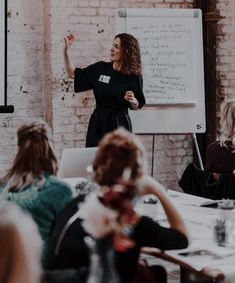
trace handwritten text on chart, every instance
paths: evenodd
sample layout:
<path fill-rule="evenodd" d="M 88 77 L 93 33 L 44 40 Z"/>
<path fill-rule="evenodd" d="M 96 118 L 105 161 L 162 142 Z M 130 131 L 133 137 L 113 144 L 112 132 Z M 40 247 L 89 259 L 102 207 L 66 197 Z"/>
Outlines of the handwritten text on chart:
<path fill-rule="evenodd" d="M 181 103 L 194 101 L 194 88 L 193 81 L 194 75 L 193 56 L 194 52 L 193 31 L 193 25 L 185 19 L 180 20 L 180 23 L 175 23 L 168 18 L 168 23 L 161 23 L 161 19 L 154 19 L 154 25 L 152 19 L 146 19 L 145 17 L 144 21 L 138 21 L 134 19 L 128 21 L 128 31 L 138 38 L 140 44 L 143 68 L 144 86 L 144 90 L 148 104 L 163 103 Z"/>

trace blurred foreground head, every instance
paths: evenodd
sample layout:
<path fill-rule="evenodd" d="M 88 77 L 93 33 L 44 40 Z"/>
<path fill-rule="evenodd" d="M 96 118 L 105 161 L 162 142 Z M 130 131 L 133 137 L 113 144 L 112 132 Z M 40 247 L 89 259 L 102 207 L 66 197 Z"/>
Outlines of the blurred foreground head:
<path fill-rule="evenodd" d="M 36 225 L 31 217 L 23 212 L 19 207 L 12 203 L 0 204 L 0 282 L 9 283 L 39 283 L 41 274 L 40 264 L 42 243 Z"/>

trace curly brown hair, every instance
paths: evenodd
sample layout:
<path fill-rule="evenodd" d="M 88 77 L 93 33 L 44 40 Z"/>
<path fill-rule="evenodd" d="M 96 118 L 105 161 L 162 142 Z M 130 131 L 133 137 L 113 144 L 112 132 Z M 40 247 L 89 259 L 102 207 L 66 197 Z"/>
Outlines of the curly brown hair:
<path fill-rule="evenodd" d="M 94 176 L 95 181 L 101 186 L 105 185 L 110 186 L 115 185 L 118 179 L 122 177 L 123 173 L 126 168 L 130 169 L 131 173 L 130 178 L 134 181 L 143 174 L 145 162 L 144 153 L 144 148 L 142 144 L 136 136 L 122 128 L 118 129 L 105 135 L 101 141 L 93 164 Z"/>
<path fill-rule="evenodd" d="M 121 49 L 123 57 L 123 60 L 122 65 L 120 70 L 123 74 L 128 75 L 132 75 L 130 74 L 137 75 L 141 75 L 142 71 L 141 60 L 140 50 L 138 40 L 133 36 L 129 34 L 126 33 L 116 34 L 115 39 L 119 38 L 121 42 Z"/>
<path fill-rule="evenodd" d="M 58 169 L 58 161 L 52 146 L 51 132 L 45 121 L 38 120 L 30 123 L 26 123 L 19 128 L 17 132 L 18 142 L 18 150 L 12 166 L 4 178 L 0 179 L 0 183 L 3 183 L 9 180 L 11 181 L 11 190 L 18 190 L 23 186 L 32 184 L 36 178 L 40 177 L 44 173 L 48 173 L 56 176 Z"/>

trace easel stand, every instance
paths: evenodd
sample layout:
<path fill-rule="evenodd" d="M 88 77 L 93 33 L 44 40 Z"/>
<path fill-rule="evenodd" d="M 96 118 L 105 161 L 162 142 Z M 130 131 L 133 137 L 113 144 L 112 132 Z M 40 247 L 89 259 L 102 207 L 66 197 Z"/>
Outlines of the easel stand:
<path fill-rule="evenodd" d="M 204 170 L 204 168 L 200 152 L 197 140 L 197 138 L 195 133 L 193 133 L 193 139 L 195 146 L 198 159 L 200 168 L 202 170 Z M 155 134 L 153 134 L 152 145 L 152 153 L 151 170 L 151 175 L 153 178 L 154 168 L 155 151 Z"/>
<path fill-rule="evenodd" d="M 151 170 L 151 176 L 153 177 L 154 164 L 155 152 L 155 134 L 153 134 L 152 147 L 152 155 Z"/>
<path fill-rule="evenodd" d="M 196 135 L 197 134 L 193 133 L 193 138 L 197 154 L 200 167 L 201 170 L 204 170 L 204 166 L 203 165 L 201 156 L 197 140 Z"/>

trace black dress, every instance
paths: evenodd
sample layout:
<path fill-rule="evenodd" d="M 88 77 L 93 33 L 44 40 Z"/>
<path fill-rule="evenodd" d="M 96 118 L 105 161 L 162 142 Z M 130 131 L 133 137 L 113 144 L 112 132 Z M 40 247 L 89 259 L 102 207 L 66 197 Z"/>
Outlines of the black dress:
<path fill-rule="evenodd" d="M 126 91 L 132 91 L 138 101 L 140 109 L 145 104 L 145 100 L 143 92 L 143 86 L 142 76 L 128 75 L 123 75 L 121 72 L 114 70 L 111 63 L 100 61 L 83 69 L 79 68 L 75 68 L 74 83 L 74 88 L 75 92 L 80 92 L 93 89 L 96 102 L 96 107 L 89 121 L 86 143 L 86 147 L 93 147 L 97 146 L 102 137 L 107 133 L 119 127 L 123 127 L 132 132 L 132 127 L 130 118 L 128 114 L 128 109 L 131 105 L 124 98 Z"/>
<path fill-rule="evenodd" d="M 211 172 L 222 173 L 232 173 L 235 168 L 235 153 L 234 148 L 231 141 L 226 141 L 226 146 L 221 146 L 219 141 L 216 141 L 208 146 L 207 152 L 206 163 L 206 170 Z"/>

